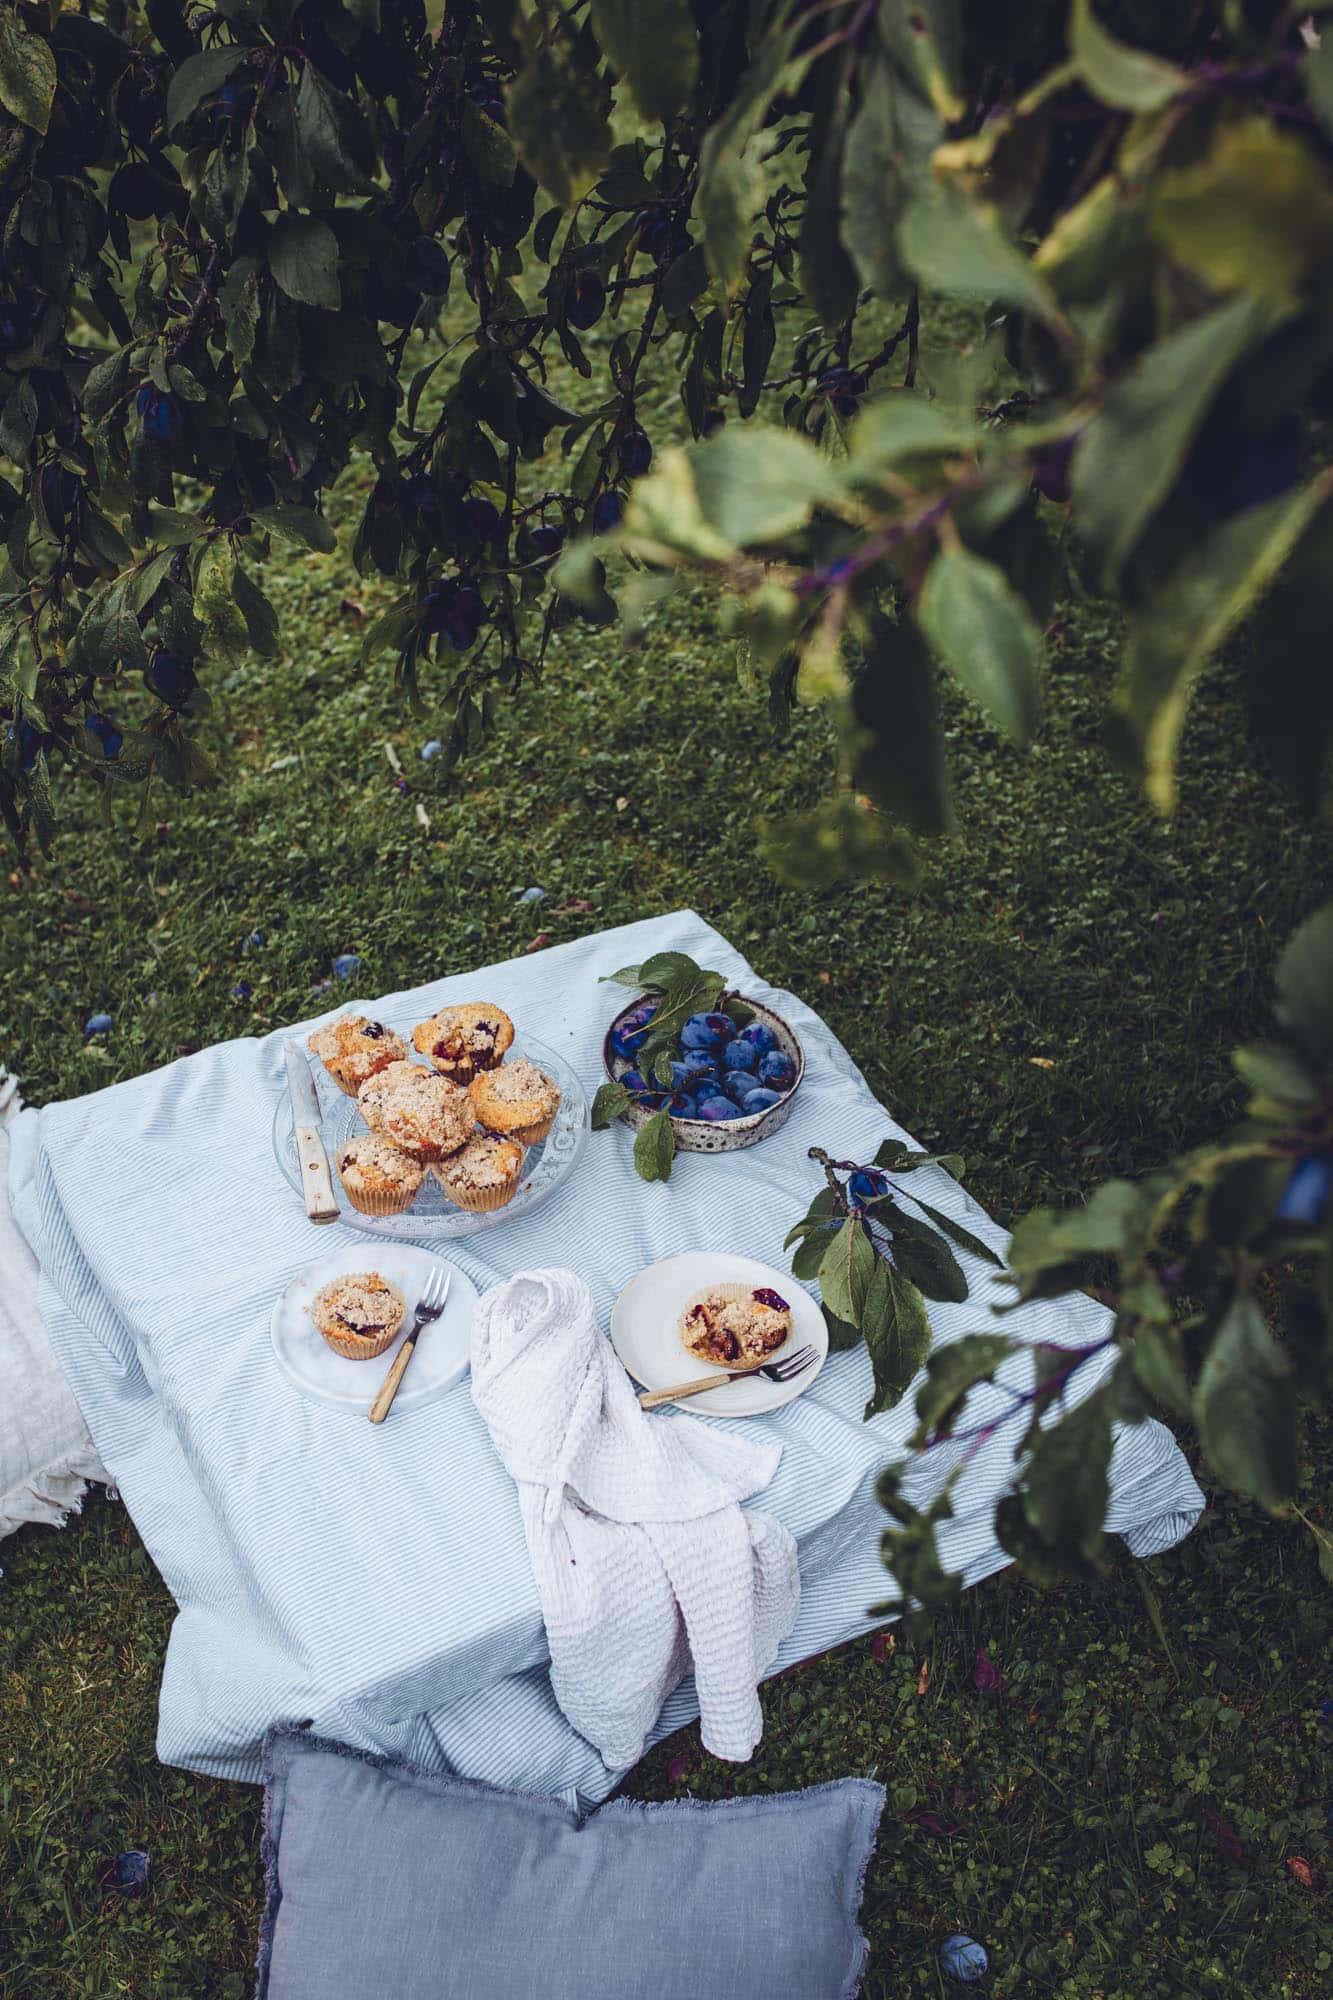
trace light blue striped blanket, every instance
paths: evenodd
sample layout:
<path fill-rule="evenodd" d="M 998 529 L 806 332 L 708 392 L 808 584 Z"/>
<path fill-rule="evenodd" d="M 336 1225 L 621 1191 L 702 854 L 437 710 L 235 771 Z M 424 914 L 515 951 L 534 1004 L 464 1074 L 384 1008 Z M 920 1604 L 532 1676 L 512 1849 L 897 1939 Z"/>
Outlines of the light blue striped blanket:
<path fill-rule="evenodd" d="M 464 1384 L 375 1428 L 358 1412 L 307 1401 L 278 1369 L 267 1332 L 274 1293 L 317 1253 L 358 1239 L 343 1225 L 312 1229 L 273 1159 L 269 1133 L 286 1031 L 216 1046 L 135 1080 L 19 1118 L 10 1161 L 13 1208 L 41 1263 L 41 1309 L 100 1452 L 178 1606 L 161 1687 L 158 1752 L 168 1764 L 257 1782 L 260 1738 L 272 1720 L 311 1718 L 319 1734 L 500 1785 L 600 1799 L 616 1780 L 553 1702 L 543 1627 L 514 1491 Z M 597 1087 L 604 1027 L 624 995 L 598 977 L 664 948 L 684 950 L 787 1015 L 807 1049 L 807 1076 L 786 1129 L 748 1152 L 679 1159 L 669 1186 L 638 1181 L 624 1128 L 590 1138 L 573 1174 L 542 1207 L 451 1250 L 482 1288 L 523 1268 L 569 1264 L 591 1284 L 604 1327 L 616 1292 L 646 1263 L 687 1246 L 740 1249 L 785 1267 L 782 1238 L 817 1186 L 807 1146 L 868 1159 L 894 1126 L 830 1030 L 797 998 L 766 986 L 717 932 L 683 911 L 385 998 L 373 1011 L 402 1030 L 448 1001 L 493 997 Z M 803 1602 L 774 1671 L 864 1631 L 867 1607 L 886 1595 L 875 1479 L 913 1427 L 912 1399 L 866 1425 L 869 1363 L 862 1351 L 834 1356 L 808 1394 L 759 1424 L 782 1442 L 781 1468 L 757 1504 L 786 1522 L 799 1543 Z M 1109 1525 L 1141 1556 L 1169 1547 L 1191 1528 L 1203 1500 L 1170 1434 L 1148 1422 L 1118 1437 Z M 946 1561 L 975 1583 L 1005 1565 L 991 1520 L 1011 1467 L 1003 1431 L 969 1465 L 942 1545 Z M 1104 1311 L 1086 1299 L 1033 1305 L 1005 1323 L 1028 1338 L 1090 1343 L 1105 1329 Z M 932 1168 L 922 1194 L 1001 1249 L 1006 1238 L 952 1179 Z M 974 1259 L 972 1301 L 930 1308 L 937 1342 L 986 1325 L 989 1278 Z M 911 1476 L 919 1499 L 948 1471 L 948 1446 L 920 1458 Z M 688 1680 L 663 1709 L 658 1734 L 678 1728 L 697 1712 Z"/>

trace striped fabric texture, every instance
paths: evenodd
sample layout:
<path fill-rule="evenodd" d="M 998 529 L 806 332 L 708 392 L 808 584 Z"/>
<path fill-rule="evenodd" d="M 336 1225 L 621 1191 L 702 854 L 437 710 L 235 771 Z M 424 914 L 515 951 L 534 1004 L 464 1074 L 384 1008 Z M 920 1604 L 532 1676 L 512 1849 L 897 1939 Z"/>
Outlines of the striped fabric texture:
<path fill-rule="evenodd" d="M 285 1036 L 308 1033 L 311 1024 L 220 1045 L 99 1093 L 21 1115 L 11 1132 L 12 1207 L 41 1264 L 41 1307 L 100 1454 L 178 1605 L 162 1678 L 157 1751 L 168 1764 L 258 1782 L 262 1734 L 274 1720 L 309 1719 L 323 1736 L 494 1784 L 598 1800 L 618 1777 L 564 1719 L 551 1694 L 545 1637 L 515 1494 L 465 1383 L 374 1428 L 361 1413 L 306 1400 L 278 1369 L 267 1332 L 274 1295 L 301 1266 L 331 1249 L 373 1239 L 310 1224 L 273 1158 L 269 1135 Z M 805 1045 L 807 1073 L 788 1125 L 756 1148 L 730 1155 L 681 1157 L 668 1185 L 638 1181 L 626 1129 L 590 1136 L 573 1173 L 542 1207 L 450 1249 L 481 1288 L 526 1269 L 567 1264 L 588 1280 L 603 1328 L 618 1290 L 646 1264 L 685 1247 L 740 1250 L 785 1267 L 782 1238 L 818 1185 L 808 1146 L 867 1159 L 886 1136 L 902 1137 L 830 1030 L 797 998 L 767 986 L 711 927 L 686 910 L 384 998 L 372 1010 L 400 1031 L 451 1001 L 493 999 L 597 1088 L 604 1027 L 625 996 L 601 977 L 662 949 L 684 950 L 785 1015 Z M 864 1631 L 867 1606 L 887 1595 L 874 1481 L 913 1429 L 912 1398 L 866 1425 L 869 1361 L 859 1352 L 833 1356 L 808 1393 L 770 1417 L 720 1421 L 779 1441 L 782 1461 L 760 1504 L 797 1537 L 802 1579 L 801 1613 L 773 1671 Z M 1169 1547 L 1193 1526 L 1203 1499 L 1170 1433 L 1149 1421 L 1117 1437 L 1108 1525 L 1140 1557 Z M 975 1584 L 1007 1563 L 993 1533 L 993 1508 L 1012 1475 L 1008 1425 L 968 1465 L 942 1545 L 945 1561 Z M 1084 1299 L 1033 1304 L 1005 1322 L 1022 1339 L 1092 1343 L 1107 1325 L 1104 1310 Z M 987 1267 L 968 1259 L 973 1296 L 963 1306 L 931 1305 L 937 1343 L 985 1327 L 994 1290 Z M 921 1194 L 1001 1250 L 1006 1236 L 946 1174 L 924 1170 Z M 950 1469 L 948 1445 L 917 1459 L 909 1489 L 921 1501 Z M 663 1708 L 658 1736 L 692 1719 L 697 1703 L 687 1680 Z M 971 1407 L 979 1418 L 1006 1399 L 982 1388 Z M 1005 1364 L 1012 1384 L 1031 1380 L 1028 1356 Z"/>

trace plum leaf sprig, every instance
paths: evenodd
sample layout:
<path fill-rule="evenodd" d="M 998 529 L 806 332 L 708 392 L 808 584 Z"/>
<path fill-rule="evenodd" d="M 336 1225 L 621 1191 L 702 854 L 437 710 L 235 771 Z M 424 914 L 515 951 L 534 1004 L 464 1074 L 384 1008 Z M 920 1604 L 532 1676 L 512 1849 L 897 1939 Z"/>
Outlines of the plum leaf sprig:
<path fill-rule="evenodd" d="M 969 1296 L 968 1278 L 954 1253 L 955 1246 L 995 1267 L 1002 1262 L 988 1245 L 945 1214 L 900 1184 L 898 1177 L 932 1164 L 960 1174 L 964 1164 L 958 1156 L 918 1153 L 895 1139 L 881 1145 L 872 1164 L 834 1160 L 820 1147 L 810 1148 L 810 1156 L 823 1167 L 826 1183 L 785 1239 L 797 1278 L 818 1280 L 832 1349 L 840 1352 L 864 1340 L 872 1363 L 875 1387 L 864 1412 L 866 1418 L 895 1406 L 928 1356 L 931 1339 L 926 1298 L 961 1303 Z"/>

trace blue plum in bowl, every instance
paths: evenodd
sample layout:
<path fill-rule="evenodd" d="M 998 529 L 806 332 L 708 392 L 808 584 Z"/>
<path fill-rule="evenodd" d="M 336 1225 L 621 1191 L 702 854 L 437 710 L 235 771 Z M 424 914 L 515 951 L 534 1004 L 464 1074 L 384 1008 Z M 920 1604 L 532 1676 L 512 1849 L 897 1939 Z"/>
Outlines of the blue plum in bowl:
<path fill-rule="evenodd" d="M 646 1001 L 641 1003 L 624 1016 L 614 1029 L 611 1039 L 614 1052 L 629 1061 L 636 1055 L 646 1039 L 653 1019 L 657 1010 L 656 1003 Z"/>
<path fill-rule="evenodd" d="M 740 1116 L 740 1109 L 728 1096 L 716 1095 L 701 1098 L 693 1115 L 706 1122 L 724 1122 L 736 1119 Z"/>
<path fill-rule="evenodd" d="M 722 1064 L 725 1072 L 753 1072 L 757 1070 L 760 1059 L 760 1052 L 751 1044 L 744 1042 L 738 1037 L 727 1044 L 722 1051 Z"/>
<path fill-rule="evenodd" d="M 695 1050 L 713 1052 L 719 1052 L 732 1037 L 733 1025 L 724 1013 L 701 1013 L 689 1017 L 683 1025 L 680 1034 L 681 1048 L 685 1051 Z"/>
<path fill-rule="evenodd" d="M 778 1047 L 777 1039 L 772 1029 L 757 1020 L 749 1023 L 740 1029 L 736 1038 L 740 1042 L 753 1048 L 756 1052 L 757 1058 L 766 1055 Z"/>
<path fill-rule="evenodd" d="M 755 1085 L 742 1098 L 740 1107 L 743 1114 L 749 1116 L 768 1110 L 782 1101 L 782 1094 L 762 1085 Z"/>
<path fill-rule="evenodd" d="M 780 1092 L 785 1092 L 791 1089 L 796 1079 L 796 1065 L 792 1058 L 780 1049 L 774 1049 L 763 1056 L 759 1062 L 757 1074 L 760 1083 Z"/>

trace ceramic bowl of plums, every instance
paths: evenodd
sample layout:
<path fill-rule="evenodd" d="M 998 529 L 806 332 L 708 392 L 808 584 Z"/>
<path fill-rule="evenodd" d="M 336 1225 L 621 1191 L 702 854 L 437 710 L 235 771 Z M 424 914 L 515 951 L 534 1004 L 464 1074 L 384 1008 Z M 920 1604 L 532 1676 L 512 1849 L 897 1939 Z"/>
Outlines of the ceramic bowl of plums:
<path fill-rule="evenodd" d="M 636 1129 L 664 1107 L 671 1116 L 677 1151 L 719 1153 L 745 1149 L 785 1125 L 804 1074 L 804 1055 L 797 1037 L 783 1019 L 763 1003 L 743 995 L 723 995 L 717 1010 L 689 1016 L 680 1027 L 670 1054 L 670 1083 L 638 1067 L 660 1000 L 649 994 L 632 1002 L 615 1017 L 605 1037 L 604 1058 L 608 1074 L 635 1095 L 622 1120 Z"/>

